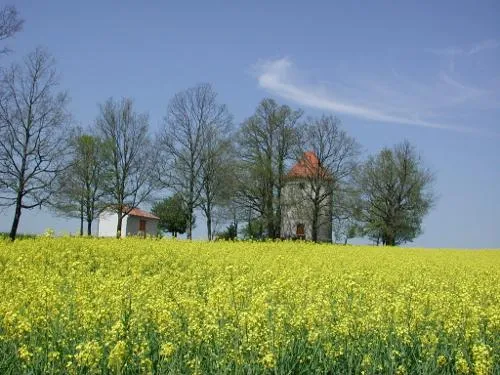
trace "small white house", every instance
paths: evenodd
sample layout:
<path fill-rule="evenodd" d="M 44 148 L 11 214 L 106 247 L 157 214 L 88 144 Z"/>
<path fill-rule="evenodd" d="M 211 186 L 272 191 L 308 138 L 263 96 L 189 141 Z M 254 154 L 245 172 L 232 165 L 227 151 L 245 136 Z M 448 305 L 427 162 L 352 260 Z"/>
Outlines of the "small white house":
<path fill-rule="evenodd" d="M 158 224 L 159 218 L 151 213 L 134 207 L 122 220 L 122 226 L 121 237 L 141 235 L 147 235 L 156 236 L 158 232 Z M 117 228 L 118 218 L 117 212 L 105 211 L 98 218 L 98 225 L 97 232 L 99 237 L 115 237 Z"/>

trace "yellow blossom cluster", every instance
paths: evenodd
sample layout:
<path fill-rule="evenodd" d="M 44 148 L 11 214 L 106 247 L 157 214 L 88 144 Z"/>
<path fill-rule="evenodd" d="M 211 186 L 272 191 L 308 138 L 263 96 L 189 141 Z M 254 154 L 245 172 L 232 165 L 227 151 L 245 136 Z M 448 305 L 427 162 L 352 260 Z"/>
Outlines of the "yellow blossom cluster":
<path fill-rule="evenodd" d="M 10 242 L 0 241 L 0 373 L 145 374 L 178 373 L 186 374 L 233 373 L 323 373 L 402 374 L 422 373 L 500 374 L 500 250 L 432 250 L 377 247 L 320 245 L 304 242 L 195 242 L 131 238 L 115 239 L 41 237 Z"/>

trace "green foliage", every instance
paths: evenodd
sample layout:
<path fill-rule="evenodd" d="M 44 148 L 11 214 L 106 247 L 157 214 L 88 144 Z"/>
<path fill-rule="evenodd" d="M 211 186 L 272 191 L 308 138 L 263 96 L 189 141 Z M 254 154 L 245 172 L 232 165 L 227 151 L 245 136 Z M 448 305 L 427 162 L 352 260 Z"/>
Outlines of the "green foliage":
<path fill-rule="evenodd" d="M 78 128 L 75 133 L 71 135 L 69 142 L 69 148 L 72 155 L 71 161 L 67 169 L 60 174 L 56 180 L 57 190 L 52 199 L 51 205 L 58 214 L 70 217 L 80 218 L 81 224 L 80 231 L 80 235 L 83 235 L 83 222 L 87 221 L 87 234 L 91 236 L 91 224 L 99 213 L 105 208 L 104 195 L 104 185 L 110 178 L 105 171 L 105 162 L 104 155 L 107 147 L 99 137 L 89 134 L 84 133 Z"/>
<path fill-rule="evenodd" d="M 25 239 L 34 239 L 38 237 L 39 236 L 35 234 L 31 234 L 17 233 L 16 236 L 16 240 Z M 9 239 L 10 234 L 6 232 L 0 232 L 0 238 L 1 240 L 5 240 Z"/>
<path fill-rule="evenodd" d="M 178 193 L 170 197 L 165 199 L 154 204 L 152 211 L 154 214 L 160 218 L 158 228 L 162 231 L 171 233 L 175 238 L 179 234 L 185 233 L 189 224 L 189 211 L 181 195 Z"/>
<path fill-rule="evenodd" d="M 238 233 L 237 232 L 237 226 L 235 223 L 231 223 L 224 231 L 217 234 L 217 239 L 228 240 L 233 240 L 236 238 L 237 238 Z"/>
<path fill-rule="evenodd" d="M 264 229 L 264 220 L 261 218 L 254 218 L 249 221 L 247 225 L 243 230 L 243 235 L 245 239 L 253 239 L 251 240 L 260 239 L 264 239 L 265 232 Z"/>
<path fill-rule="evenodd" d="M 362 233 L 378 243 L 392 246 L 411 241 L 422 232 L 421 226 L 422 220 L 432 206 L 434 197 L 431 187 L 434 177 L 430 171 L 424 167 L 421 159 L 410 144 L 406 141 L 390 149 L 384 148 L 378 155 L 369 158 L 359 173 L 358 179 L 361 196 L 359 215 L 361 220 L 364 224 Z"/>

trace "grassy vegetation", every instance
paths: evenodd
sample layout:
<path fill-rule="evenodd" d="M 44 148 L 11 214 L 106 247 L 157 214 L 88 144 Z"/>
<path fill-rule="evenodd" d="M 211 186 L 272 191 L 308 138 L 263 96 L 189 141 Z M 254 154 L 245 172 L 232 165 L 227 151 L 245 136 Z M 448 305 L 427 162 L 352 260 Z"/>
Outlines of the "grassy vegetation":
<path fill-rule="evenodd" d="M 117 373 L 322 373 L 409 374 L 416 373 L 483 374 L 500 373 L 500 251 L 432 250 L 322 245 L 298 242 L 230 243 L 222 242 L 212 243 L 163 240 L 67 238 L 39 238 L 35 240 L 0 241 L 0 373 Z"/>
<path fill-rule="evenodd" d="M 33 234 L 25 234 L 19 233 L 21 234 L 17 234 L 16 237 L 18 239 L 34 239 L 38 237 L 37 235 Z M 4 240 L 9 239 L 9 233 L 7 232 L 0 232 L 0 240 Z"/>

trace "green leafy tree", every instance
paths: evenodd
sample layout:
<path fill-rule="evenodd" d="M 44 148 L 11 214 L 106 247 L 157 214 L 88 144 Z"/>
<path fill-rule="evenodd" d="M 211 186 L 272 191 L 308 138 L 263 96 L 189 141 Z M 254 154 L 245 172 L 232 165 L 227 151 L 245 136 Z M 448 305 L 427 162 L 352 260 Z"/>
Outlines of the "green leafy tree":
<path fill-rule="evenodd" d="M 237 227 L 235 223 L 231 223 L 225 230 L 217 234 L 217 239 L 226 240 L 232 240 L 236 239 L 238 234 L 237 231 Z"/>
<path fill-rule="evenodd" d="M 69 167 L 58 176 L 56 182 L 56 192 L 52 200 L 52 205 L 58 214 L 70 217 L 78 217 L 80 220 L 80 235 L 84 234 L 84 223 L 86 220 L 87 226 L 87 235 L 91 235 L 92 222 L 105 207 L 104 197 L 105 193 L 104 188 L 105 182 L 108 177 L 105 172 L 104 145 L 100 138 L 92 135 L 83 133 L 80 129 L 76 133 L 72 135 L 69 142 L 69 147 L 72 157 Z"/>
<path fill-rule="evenodd" d="M 377 155 L 370 157 L 362 167 L 357 178 L 359 184 L 360 198 L 359 217 L 363 225 L 363 233 L 376 242 L 391 246 L 397 245 L 411 241 L 422 232 L 421 225 L 423 217 L 428 213 L 434 202 L 434 194 L 431 187 L 435 177 L 429 169 L 424 166 L 421 158 L 407 140 L 391 149 L 385 148 Z"/>
<path fill-rule="evenodd" d="M 172 233 L 173 238 L 178 236 L 176 235 L 185 233 L 189 225 L 190 215 L 189 210 L 180 193 L 176 193 L 171 197 L 167 198 L 162 201 L 157 202 L 153 205 L 152 212 L 160 218 L 158 226 L 161 231 Z"/>
<path fill-rule="evenodd" d="M 253 219 L 249 219 L 247 224 L 243 229 L 243 237 L 246 239 L 259 240 L 263 240 L 264 238 L 264 230 L 265 230 L 264 226 L 265 224 L 262 218 L 251 218 Z"/>

